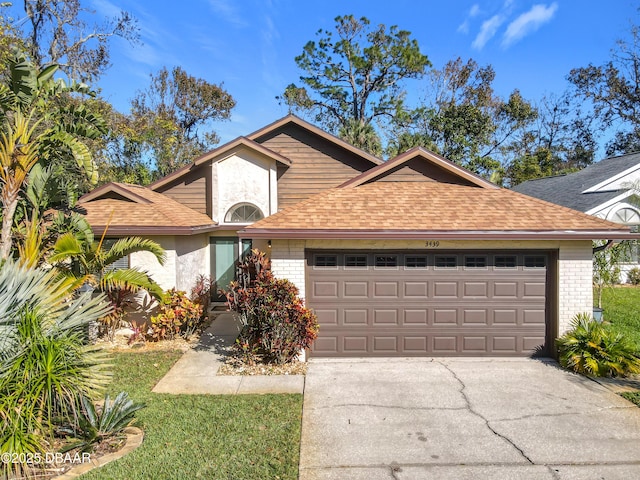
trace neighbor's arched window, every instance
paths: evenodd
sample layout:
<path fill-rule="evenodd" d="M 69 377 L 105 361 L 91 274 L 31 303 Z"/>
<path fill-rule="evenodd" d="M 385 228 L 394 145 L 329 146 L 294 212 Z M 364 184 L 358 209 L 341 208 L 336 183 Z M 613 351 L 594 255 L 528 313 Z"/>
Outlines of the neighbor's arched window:
<path fill-rule="evenodd" d="M 640 216 L 637 210 L 627 207 L 616 210 L 611 219 L 611 220 L 617 223 L 628 225 L 636 225 L 640 223 Z"/>
<path fill-rule="evenodd" d="M 241 203 L 231 207 L 225 216 L 225 223 L 252 223 L 265 217 L 264 216 L 260 209 L 255 205 L 248 203 Z"/>

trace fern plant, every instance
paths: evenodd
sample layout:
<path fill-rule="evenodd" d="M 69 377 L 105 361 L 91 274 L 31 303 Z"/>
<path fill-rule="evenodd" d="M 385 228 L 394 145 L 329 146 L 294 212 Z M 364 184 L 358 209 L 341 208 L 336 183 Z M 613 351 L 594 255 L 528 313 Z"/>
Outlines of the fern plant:
<path fill-rule="evenodd" d="M 570 330 L 556 340 L 561 365 L 578 373 L 597 377 L 610 376 L 626 376 L 630 374 L 640 373 L 640 358 L 633 345 L 628 342 L 622 335 L 611 330 L 608 324 L 596 322 L 589 314 L 582 313 L 575 316 L 572 322 Z"/>

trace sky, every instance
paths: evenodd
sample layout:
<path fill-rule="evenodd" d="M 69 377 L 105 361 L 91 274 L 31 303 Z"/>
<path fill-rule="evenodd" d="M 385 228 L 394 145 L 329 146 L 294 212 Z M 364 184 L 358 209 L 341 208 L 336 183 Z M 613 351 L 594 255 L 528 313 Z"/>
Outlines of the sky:
<path fill-rule="evenodd" d="M 99 82 L 102 94 L 122 112 L 128 111 L 131 98 L 149 84 L 149 76 L 163 67 L 179 66 L 192 75 L 223 86 L 237 100 L 230 121 L 216 122 L 213 126 L 224 142 L 252 132 L 286 115 L 288 110 L 275 99 L 289 83 L 299 83 L 300 72 L 294 60 L 308 40 L 314 40 L 319 29 L 333 30 L 336 16 L 349 14 L 368 17 L 372 24 L 396 25 L 401 29 L 410 31 L 435 68 L 441 68 L 448 60 L 473 58 L 481 66 L 491 64 L 496 71 L 495 90 L 504 97 L 517 88 L 527 100 L 536 101 L 546 94 L 560 94 L 568 87 L 566 76 L 572 68 L 606 62 L 617 39 L 628 38 L 631 22 L 637 23 L 640 3 L 627 0 L 470 0 L 314 0 L 122 0 L 88 0 L 99 16 L 114 17 L 122 8 L 137 17 L 142 44 L 132 45 L 119 38 L 112 43 L 112 65 Z M 413 80 L 405 84 L 411 101 L 417 102 L 426 95 L 427 81 Z"/>

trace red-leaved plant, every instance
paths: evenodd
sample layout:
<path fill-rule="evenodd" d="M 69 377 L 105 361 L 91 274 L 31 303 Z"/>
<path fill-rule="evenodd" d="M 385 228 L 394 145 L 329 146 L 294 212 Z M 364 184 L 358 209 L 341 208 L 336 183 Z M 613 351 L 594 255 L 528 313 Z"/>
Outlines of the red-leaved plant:
<path fill-rule="evenodd" d="M 238 280 L 231 283 L 226 294 L 228 308 L 237 314 L 242 323 L 242 329 L 235 345 L 247 360 L 254 361 L 261 359 L 267 363 L 283 364 L 295 360 L 301 350 L 309 348 L 317 336 L 318 328 L 316 316 L 304 306 L 303 302 L 298 296 L 299 292 L 296 286 L 286 279 L 276 279 L 271 271 L 270 264 L 264 253 L 255 249 L 238 265 Z"/>

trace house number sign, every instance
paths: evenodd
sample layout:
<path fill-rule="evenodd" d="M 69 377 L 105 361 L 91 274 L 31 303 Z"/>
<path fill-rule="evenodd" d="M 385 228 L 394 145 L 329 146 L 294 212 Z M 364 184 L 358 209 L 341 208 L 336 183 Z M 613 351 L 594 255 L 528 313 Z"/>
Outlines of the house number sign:
<path fill-rule="evenodd" d="M 430 248 L 435 248 L 439 247 L 440 242 L 436 240 L 427 240 L 425 243 L 425 247 Z"/>

